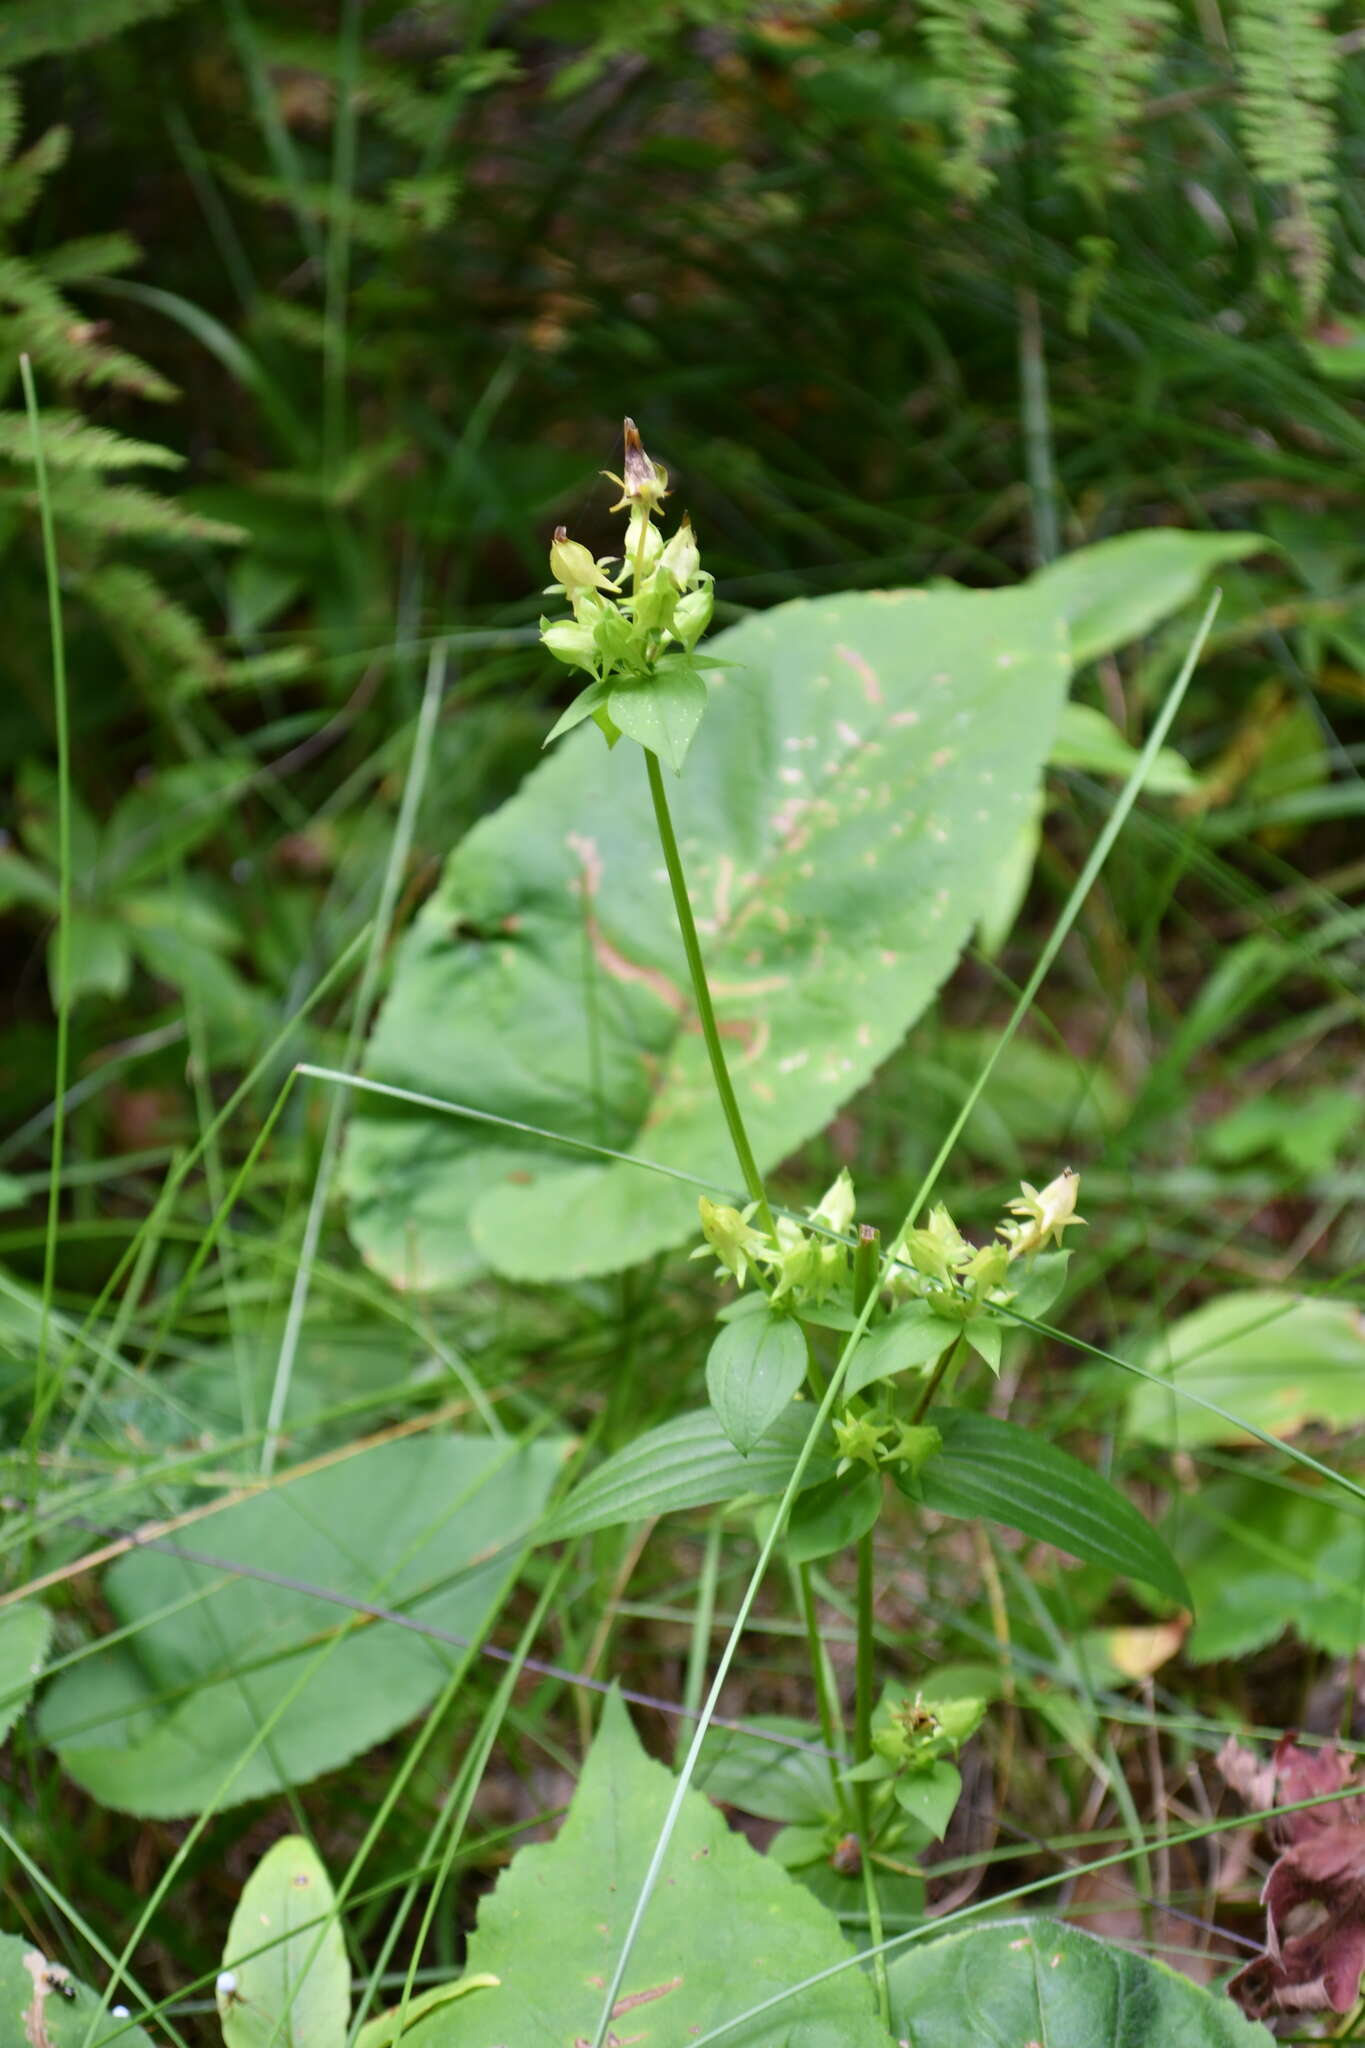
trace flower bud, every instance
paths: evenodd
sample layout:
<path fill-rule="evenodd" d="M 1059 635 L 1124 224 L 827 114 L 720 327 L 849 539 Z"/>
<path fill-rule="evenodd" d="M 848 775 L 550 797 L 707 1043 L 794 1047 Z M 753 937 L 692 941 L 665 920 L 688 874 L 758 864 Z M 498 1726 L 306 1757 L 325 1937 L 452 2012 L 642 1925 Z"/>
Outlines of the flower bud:
<path fill-rule="evenodd" d="M 672 615 L 670 630 L 683 646 L 690 652 L 711 621 L 714 605 L 712 589 L 709 584 L 691 591 L 679 598 Z"/>
<path fill-rule="evenodd" d="M 585 545 L 568 539 L 566 527 L 560 526 L 556 530 L 550 553 L 550 566 L 552 574 L 576 608 L 579 599 L 586 593 L 601 590 L 615 591 L 620 587 L 606 575 L 603 565 L 596 560 Z"/>
<path fill-rule="evenodd" d="M 648 515 L 658 508 L 667 493 L 667 471 L 649 457 L 643 447 L 639 433 L 633 420 L 628 417 L 624 421 L 624 476 L 603 472 L 621 489 L 622 496 L 611 509 L 617 511 L 629 506 L 641 506 Z"/>
<path fill-rule="evenodd" d="M 585 669 L 596 674 L 598 662 L 593 628 L 591 624 L 573 619 L 564 619 L 555 622 L 542 621 L 540 637 L 543 645 L 559 660 L 567 665 Z"/>
<path fill-rule="evenodd" d="M 700 569 L 700 556 L 689 517 L 685 514 L 679 527 L 662 551 L 661 566 L 672 576 L 680 592 L 687 590 Z"/>

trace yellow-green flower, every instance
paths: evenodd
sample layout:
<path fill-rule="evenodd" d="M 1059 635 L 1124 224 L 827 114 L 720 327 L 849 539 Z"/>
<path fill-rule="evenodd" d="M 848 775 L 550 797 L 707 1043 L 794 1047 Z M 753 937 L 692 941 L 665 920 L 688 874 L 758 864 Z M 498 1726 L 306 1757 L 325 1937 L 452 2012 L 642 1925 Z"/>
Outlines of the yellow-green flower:
<path fill-rule="evenodd" d="M 1009 1211 L 1024 1221 L 1000 1226 L 999 1233 L 1009 1246 L 1008 1255 L 1011 1260 L 1044 1247 L 1050 1242 L 1061 1245 L 1063 1231 L 1075 1225 L 1084 1226 L 1087 1220 L 1075 1214 L 1080 1175 L 1068 1167 L 1040 1192 L 1027 1182 L 1021 1183 L 1022 1195 L 1006 1205 Z"/>

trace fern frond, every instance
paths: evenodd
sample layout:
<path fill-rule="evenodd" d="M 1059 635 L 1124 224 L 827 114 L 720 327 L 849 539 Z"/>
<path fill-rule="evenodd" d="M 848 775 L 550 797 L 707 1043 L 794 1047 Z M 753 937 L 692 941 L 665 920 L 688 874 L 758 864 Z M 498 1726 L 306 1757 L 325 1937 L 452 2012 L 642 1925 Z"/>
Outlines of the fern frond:
<path fill-rule="evenodd" d="M 1069 105 L 1062 138 L 1062 176 L 1097 206 L 1113 191 L 1132 189 L 1137 181 L 1131 157 L 1131 133 L 1159 66 L 1164 41 L 1178 19 L 1173 0 L 1066 0 L 1059 13 L 1060 46 L 1067 75 Z"/>
<path fill-rule="evenodd" d="M 1336 189 L 1334 112 L 1340 57 L 1323 11 L 1313 0 L 1240 0 L 1236 21 L 1240 121 L 1248 158 L 1259 180 L 1282 196 L 1285 210 L 1274 231 L 1297 283 L 1305 319 L 1312 320 L 1320 311 L 1330 272 L 1330 243 Z"/>
<path fill-rule="evenodd" d="M 1029 13 L 1029 0 L 926 0 L 922 26 L 934 63 L 938 88 L 956 144 L 941 166 L 944 180 L 969 201 L 983 197 L 995 181 L 988 154 L 1016 125 L 1011 96 L 1016 65 L 1013 46 L 1024 31 Z"/>
<path fill-rule="evenodd" d="M 51 249 L 37 253 L 28 259 L 33 269 L 51 285 L 64 285 L 102 278 L 130 268 L 140 260 L 141 253 L 130 237 L 118 230 L 84 237 L 74 238 Z"/>
<path fill-rule="evenodd" d="M 22 127 L 22 107 L 17 83 L 10 77 L 0 73 L 0 173 L 8 164 L 18 143 Z"/>
<path fill-rule="evenodd" d="M 79 593 L 100 617 L 133 673 L 161 695 L 167 686 L 174 695 L 215 687 L 223 678 L 226 665 L 196 617 L 188 609 L 169 597 L 146 571 L 125 563 L 101 566 L 80 580 Z"/>
<path fill-rule="evenodd" d="M 59 526 L 112 539 L 122 538 L 239 543 L 246 538 L 242 529 L 186 511 L 178 504 L 129 484 L 108 485 L 87 474 L 69 471 L 55 473 L 48 479 L 53 512 Z M 37 512 L 37 496 L 30 483 L 0 483 L 0 503 L 17 504 L 29 515 Z"/>
<path fill-rule="evenodd" d="M 164 17 L 186 4 L 186 0 L 8 0 L 0 16 L 0 70 L 7 70 L 41 56 L 65 53 L 107 38 L 148 20 Z"/>
<path fill-rule="evenodd" d="M 54 469 L 111 470 L 150 466 L 177 469 L 184 461 L 178 453 L 159 444 L 130 440 L 102 427 L 86 423 L 78 413 L 46 408 L 39 419 L 39 435 L 46 463 Z M 0 411 L 0 457 L 27 463 L 32 460 L 32 434 L 26 413 Z"/>

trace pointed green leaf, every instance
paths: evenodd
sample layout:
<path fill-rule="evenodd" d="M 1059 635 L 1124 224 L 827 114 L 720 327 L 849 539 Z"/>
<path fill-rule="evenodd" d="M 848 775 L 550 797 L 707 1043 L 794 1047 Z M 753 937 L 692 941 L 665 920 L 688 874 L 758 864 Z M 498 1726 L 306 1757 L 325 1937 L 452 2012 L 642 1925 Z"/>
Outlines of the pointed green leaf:
<path fill-rule="evenodd" d="M 812 1562 L 852 1546 L 875 1525 L 881 1511 L 883 1474 L 862 1466 L 801 1492 L 793 1506 L 786 1539 L 789 1556 L 796 1565 Z"/>
<path fill-rule="evenodd" d="M 592 2040 L 633 1905 L 674 1790 L 672 1774 L 643 1754 L 620 1699 L 611 1697 L 561 1833 L 553 1843 L 524 1848 L 481 1907 L 468 1953 L 469 1968 L 498 1976 L 500 1987 L 434 2013 L 404 2039 L 403 2048 L 537 2048 Z M 655 1896 L 632 1955 L 613 2032 L 619 2039 L 672 2048 L 719 2027 L 802 1979 L 837 1966 L 851 1954 L 832 1916 L 777 1864 L 758 1855 L 701 1793 L 686 1794 Z M 734 2048 L 770 2048 L 798 2038 L 810 2048 L 887 2048 L 868 1977 L 851 1967 L 789 1998 L 775 2030 L 772 2015 L 726 2032 Z"/>
<path fill-rule="evenodd" d="M 107 2008 L 97 2020 L 101 2000 L 56 1959 L 47 1958 L 28 1941 L 9 1934 L 0 1934 L 0 2042 L 7 2048 L 75 2048 L 143 2048 L 153 2048 L 145 2031 Z M 124 1994 L 110 2004 L 130 2003 Z"/>
<path fill-rule="evenodd" d="M 1245 2019 L 1227 1997 L 1206 1991 L 1162 1964 L 1054 1921 L 1034 1919 L 1004 1921 L 906 1949 L 889 1966 L 893 2030 L 903 2048 L 1017 2048 L 1046 2043 L 1048 2048 L 1273 2048 L 1267 2030 Z"/>
<path fill-rule="evenodd" d="M 67 933 L 68 1000 L 73 1003 L 90 994 L 101 994 L 116 998 L 126 992 L 131 972 L 131 954 L 128 935 L 117 917 L 77 909 L 70 916 Z M 61 945 L 56 930 L 49 941 L 47 956 L 50 992 L 54 1008 L 60 1006 Z"/>
<path fill-rule="evenodd" d="M 355 2048 L 393 2048 L 393 2044 L 404 2039 L 420 2021 L 439 2008 L 479 1991 L 497 1987 L 499 1980 L 485 1972 L 445 1984 L 439 1984 L 416 1996 L 405 2007 L 398 2005 L 378 2015 L 362 2027 L 356 2037 Z"/>
<path fill-rule="evenodd" d="M 711 1728 L 705 1739 L 694 1782 L 716 1802 L 733 1806 L 745 1813 L 782 1823 L 824 1826 L 841 1812 L 828 1758 L 816 1752 L 820 1734 L 813 1727 L 788 1717 L 765 1716 L 752 1721 L 753 1731 Z M 813 1747 L 802 1749 L 765 1740 L 760 1729 L 800 1738 Z"/>
<path fill-rule="evenodd" d="M 896 1310 L 887 1320 L 872 1327 L 859 1342 L 849 1367 L 843 1392 L 850 1398 L 878 1379 L 932 1364 L 954 1340 L 955 1333 L 924 1301 L 913 1301 Z"/>
<path fill-rule="evenodd" d="M 982 911 L 1038 783 L 1067 679 L 1063 620 L 1032 586 L 1005 592 L 897 591 L 788 603 L 724 631 L 704 652 L 711 701 L 671 803 L 720 1023 L 756 1157 L 765 1171 L 818 1131 L 896 1046 L 950 970 Z M 515 797 L 466 836 L 402 944 L 367 1062 L 375 1079 L 635 1154 L 727 1190 L 735 1183 L 734 1151 L 712 1085 L 642 766 L 629 747 L 609 754 L 586 727 L 551 751 Z M 347 1145 L 351 1227 L 370 1261 L 407 1288 L 453 1284 L 484 1266 L 539 1281 L 614 1270 L 681 1242 L 695 1227 L 695 1191 L 631 1165 L 593 1162 L 508 1132 L 359 1097 Z"/>
<path fill-rule="evenodd" d="M 724 1432 L 736 1449 L 745 1456 L 756 1446 L 788 1406 L 805 1378 L 808 1347 L 799 1325 L 792 1317 L 765 1310 L 762 1315 L 744 1317 L 723 1327 L 711 1346 L 706 1369 L 707 1390 L 711 1405 Z"/>
<path fill-rule="evenodd" d="M 217 2003 L 226 2048 L 345 2048 L 350 2002 L 350 1969 L 331 1884 L 317 1853 L 304 1837 L 289 1836 L 277 1841 L 251 1873 L 234 1913 L 223 1957 L 223 1971 L 230 1984 L 220 1978 Z"/>
<path fill-rule="evenodd" d="M 707 687 L 700 673 L 688 663 L 678 662 L 662 666 L 649 682 L 614 687 L 608 701 L 608 713 L 621 732 L 653 752 L 679 776 L 707 707 Z"/>
<path fill-rule="evenodd" d="M 0 1741 L 4 1740 L 18 1719 L 34 1689 L 46 1661 L 52 1628 L 52 1618 L 48 1609 L 36 1601 L 25 1601 L 0 1610 Z"/>
<path fill-rule="evenodd" d="M 762 1443 L 746 1458 L 734 1449 L 711 1410 L 693 1411 L 650 1431 L 613 1456 L 572 1490 L 560 1508 L 540 1527 L 539 1541 L 557 1540 L 669 1512 L 730 1501 L 743 1496 L 767 1497 L 784 1491 L 815 1414 L 805 1405 L 789 1408 L 772 1427 Z M 804 1484 L 812 1487 L 831 1476 L 832 1456 L 818 1447 L 805 1471 Z"/>
<path fill-rule="evenodd" d="M 1089 705 L 1070 702 L 1063 708 L 1050 756 L 1051 765 L 1127 779 L 1140 756 L 1103 712 Z M 1198 779 L 1182 755 L 1170 747 L 1159 749 L 1142 784 L 1146 793 L 1156 795 L 1182 795 L 1198 787 Z"/>
<path fill-rule="evenodd" d="M 945 1759 L 939 1759 L 923 1770 L 906 1772 L 897 1777 L 894 1788 L 896 1803 L 935 1839 L 942 1841 L 961 1795 L 961 1776 L 957 1768 Z"/>
<path fill-rule="evenodd" d="M 1034 578 L 1034 586 L 1058 606 L 1069 623 L 1073 658 L 1078 666 L 1140 637 L 1198 595 L 1209 576 L 1222 564 L 1241 560 L 1272 546 L 1264 537 L 1249 533 L 1195 533 L 1169 529 L 1152 529 L 1110 539 L 1066 556 L 1048 566 Z"/>
<path fill-rule="evenodd" d="M 960 1409 L 933 1408 L 927 1419 L 942 1432 L 942 1446 L 909 1489 L 933 1511 L 963 1518 L 983 1517 L 1051 1544 L 1070 1555 L 1149 1585 L 1179 1605 L 1191 1606 L 1189 1589 L 1165 1542 L 1115 1486 L 1043 1437 L 997 1418 Z"/>

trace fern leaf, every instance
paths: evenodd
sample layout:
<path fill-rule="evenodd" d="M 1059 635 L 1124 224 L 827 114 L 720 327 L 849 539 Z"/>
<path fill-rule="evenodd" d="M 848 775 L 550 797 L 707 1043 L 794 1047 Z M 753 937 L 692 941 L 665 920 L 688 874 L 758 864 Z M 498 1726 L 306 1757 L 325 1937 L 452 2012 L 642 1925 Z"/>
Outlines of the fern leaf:
<path fill-rule="evenodd" d="M 74 239 L 29 257 L 32 268 L 51 285 L 66 285 L 106 277 L 129 268 L 140 260 L 140 251 L 130 237 L 118 230 Z"/>
<path fill-rule="evenodd" d="M 80 580 L 80 594 L 101 618 L 134 674 L 163 694 L 167 684 L 174 694 L 189 694 L 219 684 L 226 666 L 195 615 L 168 596 L 146 571 L 127 564 L 104 565 Z"/>
<path fill-rule="evenodd" d="M 174 468 L 182 466 L 183 457 L 162 445 L 127 439 L 105 428 L 87 424 L 79 414 L 47 408 L 39 418 L 40 439 L 47 464 L 55 469 L 112 470 L 143 466 Z M 0 412 L 0 456 L 23 462 L 32 461 L 32 434 L 26 413 Z"/>
<path fill-rule="evenodd" d="M 187 0 L 8 0 L 0 16 L 0 69 L 7 70 L 41 56 L 65 53 L 107 38 L 148 20 L 164 17 L 185 4 Z"/>
<path fill-rule="evenodd" d="M 955 142 L 941 169 L 945 181 L 969 201 L 981 198 L 995 182 L 988 156 L 1016 125 L 1011 101 L 1016 58 L 1012 47 L 1026 28 L 1030 0 L 926 0 L 922 25 L 935 67 L 937 85 Z"/>
<path fill-rule="evenodd" d="M 87 474 L 71 471 L 54 473 L 49 480 L 52 508 L 58 526 L 112 538 L 238 543 L 246 538 L 242 529 L 186 511 L 179 505 L 130 484 L 109 485 Z M 29 484 L 0 484 L 0 503 L 17 503 L 29 514 L 37 513 L 37 495 Z"/>
<path fill-rule="evenodd" d="M 1331 235 L 1336 185 L 1334 157 L 1334 110 L 1340 57 L 1322 9 L 1310 0 L 1241 0 L 1236 21 L 1241 127 L 1249 161 L 1260 181 L 1280 194 L 1285 208 L 1274 232 L 1298 286 L 1305 320 L 1313 320 L 1321 308 L 1331 266 Z"/>
<path fill-rule="evenodd" d="M 1068 78 L 1068 110 L 1062 141 L 1062 176 L 1098 206 L 1110 192 L 1132 189 L 1137 181 L 1131 158 L 1131 134 L 1161 60 L 1163 43 L 1179 17 L 1171 0 L 1066 0 L 1059 13 L 1060 43 Z"/>

